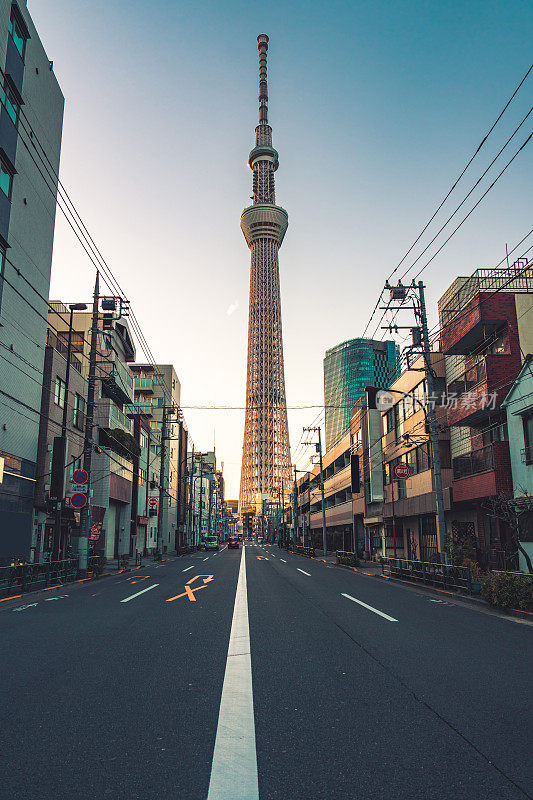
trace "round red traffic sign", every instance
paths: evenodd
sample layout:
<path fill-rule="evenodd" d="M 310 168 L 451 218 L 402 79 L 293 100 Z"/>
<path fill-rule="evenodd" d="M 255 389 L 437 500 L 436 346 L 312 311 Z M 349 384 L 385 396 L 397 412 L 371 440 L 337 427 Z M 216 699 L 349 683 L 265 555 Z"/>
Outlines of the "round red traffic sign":
<path fill-rule="evenodd" d="M 394 474 L 396 478 L 401 479 L 406 479 L 410 477 L 410 468 L 408 464 L 402 463 L 398 463 L 394 468 Z"/>
<path fill-rule="evenodd" d="M 76 484 L 81 485 L 87 483 L 88 479 L 88 474 L 86 470 L 82 469 L 78 469 L 73 472 L 72 478 L 72 482 Z"/>
<path fill-rule="evenodd" d="M 158 502 L 157 498 L 150 498 L 149 501 L 149 506 L 152 508 L 156 508 L 158 503 Z"/>
<path fill-rule="evenodd" d="M 70 501 L 72 507 L 76 509 L 81 509 L 85 506 L 87 502 L 87 498 L 85 494 L 81 493 L 77 493 L 72 496 Z"/>

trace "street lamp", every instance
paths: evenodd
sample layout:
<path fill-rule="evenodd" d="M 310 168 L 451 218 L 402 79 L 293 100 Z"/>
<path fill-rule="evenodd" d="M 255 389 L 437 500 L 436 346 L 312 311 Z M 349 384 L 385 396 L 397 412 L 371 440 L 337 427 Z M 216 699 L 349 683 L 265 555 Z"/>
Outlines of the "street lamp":
<path fill-rule="evenodd" d="M 60 483 L 60 495 L 56 509 L 55 532 L 56 530 L 54 551 L 56 551 L 59 556 L 64 555 L 64 541 L 61 533 L 62 521 L 62 506 L 64 497 L 65 471 L 66 467 L 67 445 L 66 438 L 70 372 L 72 341 L 73 317 L 74 311 L 82 311 L 87 309 L 87 305 L 82 303 L 76 303 L 67 305 L 70 311 L 68 336 L 65 383 L 65 390 L 62 419 L 61 436 L 61 472 L 62 480 Z"/>

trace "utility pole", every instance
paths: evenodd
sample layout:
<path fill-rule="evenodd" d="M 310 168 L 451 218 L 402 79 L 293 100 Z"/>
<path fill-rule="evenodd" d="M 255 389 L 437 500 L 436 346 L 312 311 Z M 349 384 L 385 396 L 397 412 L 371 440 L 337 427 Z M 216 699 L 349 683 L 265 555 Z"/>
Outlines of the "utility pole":
<path fill-rule="evenodd" d="M 283 539 L 285 542 L 286 536 L 286 524 L 285 505 L 284 484 L 284 480 L 282 477 L 282 489 L 281 493 L 282 501 L 282 531 Z"/>
<path fill-rule="evenodd" d="M 97 269 L 93 299 L 91 336 L 89 362 L 87 409 L 84 443 L 84 468 L 87 473 L 87 503 L 80 511 L 80 534 L 78 551 L 79 559 L 78 565 L 80 573 L 85 574 L 88 568 L 88 562 L 89 542 L 91 523 L 92 495 L 91 484 L 91 468 L 92 460 L 96 373 L 96 363 L 99 309 L 99 272 Z"/>
<path fill-rule="evenodd" d="M 189 493 L 189 527 L 187 539 L 189 545 L 193 545 L 194 533 L 194 505 L 193 490 L 194 486 L 193 482 L 194 466 L 194 443 L 192 447 L 190 474 Z"/>
<path fill-rule="evenodd" d="M 321 494 L 322 522 L 323 540 L 323 552 L 326 557 L 327 553 L 327 544 L 326 521 L 325 510 L 324 487 L 323 465 L 321 437 L 321 427 L 310 428 L 310 427 L 302 429 L 305 431 L 318 433 L 318 443 L 315 445 L 319 454 L 320 479 L 319 479 Z"/>
<path fill-rule="evenodd" d="M 297 471 L 295 463 L 293 466 L 294 472 L 294 480 L 293 503 L 293 541 L 295 545 L 297 541 L 298 531 L 298 516 L 297 493 Z"/>
<path fill-rule="evenodd" d="M 394 307 L 398 310 L 404 310 L 413 309 L 416 319 L 420 324 L 420 328 L 411 328 L 413 336 L 413 349 L 421 346 L 425 370 L 428 400 L 428 412 L 426 416 L 429 420 L 429 436 L 431 447 L 435 484 L 437 523 L 438 551 L 443 564 L 446 559 L 445 546 L 446 529 L 441 467 L 435 406 L 434 401 L 435 396 L 434 373 L 431 363 L 431 350 L 427 320 L 424 291 L 424 285 L 421 280 L 417 283 L 413 280 L 410 285 L 403 285 L 400 280 L 397 286 L 393 286 L 386 282 L 385 286 L 390 292 L 391 296 L 388 305 L 380 308 L 387 310 L 391 310 L 391 301 L 397 301 L 399 305 Z M 384 327 L 392 332 L 406 326 L 389 325 Z M 411 292 L 412 306 L 403 304 L 409 298 Z"/>
<path fill-rule="evenodd" d="M 68 450 L 68 445 L 67 432 L 70 374 L 72 342 L 73 314 L 74 310 L 86 310 L 87 306 L 81 303 L 69 305 L 70 312 L 65 379 L 65 391 L 62 418 L 62 423 L 60 453 L 60 480 L 59 482 L 60 494 L 56 508 L 55 530 L 54 543 L 54 552 L 57 557 L 51 560 L 56 560 L 64 554 L 66 543 L 63 539 L 62 534 L 62 507 L 64 499 L 65 474 Z"/>
<path fill-rule="evenodd" d="M 162 425 L 161 434 L 160 457 L 161 455 L 159 487 L 159 502 L 157 530 L 157 534 L 156 551 L 154 560 L 161 560 L 162 552 L 163 520 L 163 504 L 165 501 L 165 470 L 166 450 L 167 428 L 167 414 L 166 397 L 163 393 Z"/>
<path fill-rule="evenodd" d="M 428 401 L 429 409 L 430 433 L 435 483 L 437 514 L 437 525 L 439 549 L 442 562 L 445 563 L 445 539 L 446 533 L 442 478 L 435 406 L 433 399 Z M 434 375 L 431 363 L 431 351 L 429 339 L 423 281 L 418 281 L 419 310 L 422 333 L 423 352 L 426 369 L 426 377 L 428 393 L 428 397 L 434 398 Z"/>

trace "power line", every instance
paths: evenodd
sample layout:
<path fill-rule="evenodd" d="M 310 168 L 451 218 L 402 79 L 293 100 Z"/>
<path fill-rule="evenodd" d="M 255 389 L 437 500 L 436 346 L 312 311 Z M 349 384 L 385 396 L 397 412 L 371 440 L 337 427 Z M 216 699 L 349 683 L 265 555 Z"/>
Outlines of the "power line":
<path fill-rule="evenodd" d="M 485 144 L 490 135 L 495 128 L 505 112 L 524 83 L 533 69 L 533 63 L 527 71 L 497 117 L 487 133 L 483 137 L 480 143 L 457 178 L 424 227 L 397 265 L 388 276 L 386 280 L 390 280 L 414 248 L 437 215 L 458 184 L 465 173 Z M 382 290 L 362 335 L 364 337 L 380 304 L 384 290 Z"/>

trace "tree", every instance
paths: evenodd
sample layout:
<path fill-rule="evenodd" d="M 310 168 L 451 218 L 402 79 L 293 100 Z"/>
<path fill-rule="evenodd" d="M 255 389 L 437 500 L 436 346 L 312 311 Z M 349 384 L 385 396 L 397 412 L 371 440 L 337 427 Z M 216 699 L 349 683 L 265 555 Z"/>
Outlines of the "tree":
<path fill-rule="evenodd" d="M 490 516 L 506 523 L 510 533 L 510 545 L 511 554 L 514 555 L 518 551 L 522 554 L 526 562 L 530 574 L 533 574 L 533 568 L 531 560 L 528 554 L 524 549 L 521 543 L 521 535 L 525 530 L 526 524 L 530 515 L 533 515 L 533 497 L 510 498 L 503 495 L 496 495 L 485 501 L 482 505 L 483 510 Z"/>

